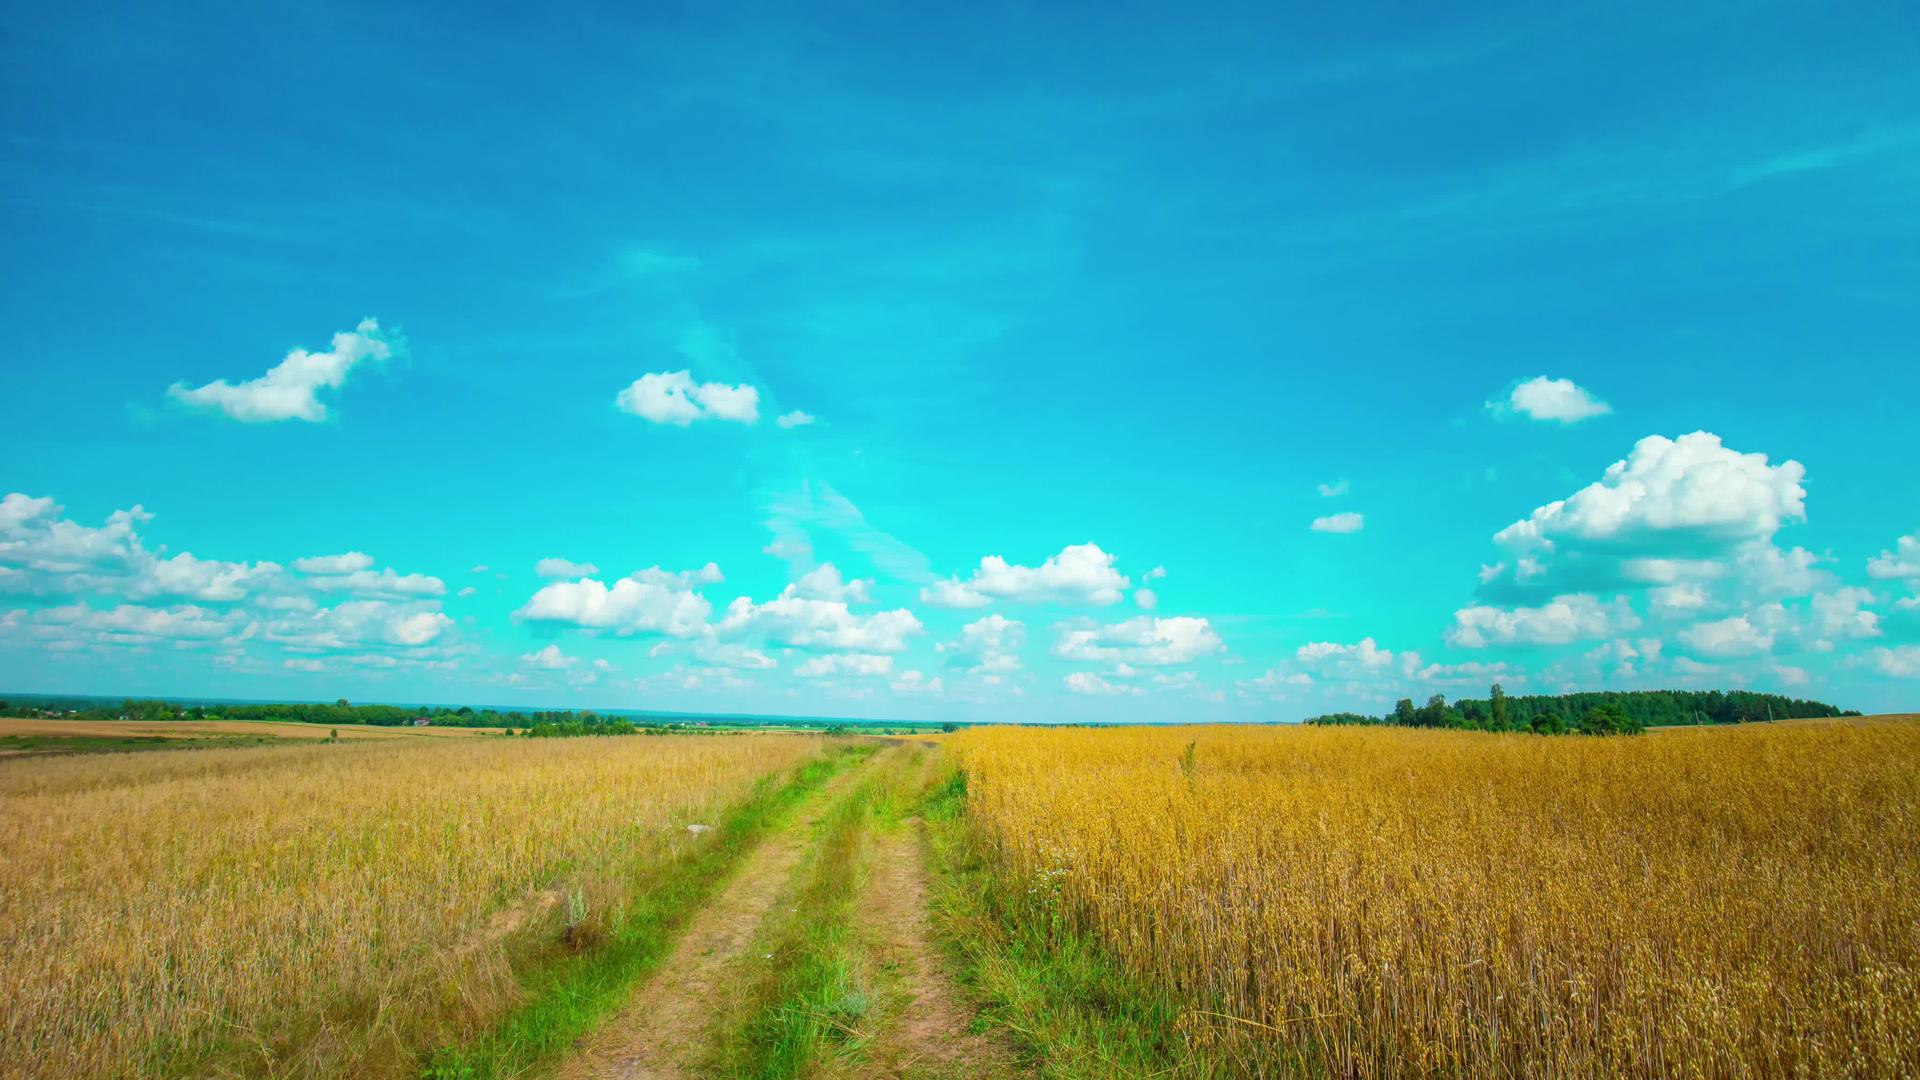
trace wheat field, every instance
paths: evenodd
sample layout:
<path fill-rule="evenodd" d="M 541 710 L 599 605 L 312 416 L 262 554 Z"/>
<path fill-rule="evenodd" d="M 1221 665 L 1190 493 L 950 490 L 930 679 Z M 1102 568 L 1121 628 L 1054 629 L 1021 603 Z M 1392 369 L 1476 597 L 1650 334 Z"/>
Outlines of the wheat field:
<path fill-rule="evenodd" d="M 419 1047 L 471 1031 L 509 1005 L 515 992 L 507 961 L 515 936 L 561 919 L 582 920 L 622 902 L 638 871 L 689 839 L 680 826 L 744 799 L 756 781 L 822 753 L 816 738 L 766 736 L 591 739 L 428 739 L 15 761 L 0 768 L 0 1073 L 44 1076 L 190 1074 L 360 1075 L 406 1071 Z"/>
<path fill-rule="evenodd" d="M 1246 1070 L 1362 1077 L 1479 1076 L 1893 1077 L 1920 1074 L 1920 723 L 1866 721 L 1747 727 L 1604 739 L 1385 729 L 967 730 L 948 742 L 967 772 L 969 818 L 1012 895 L 1029 897 L 1038 915 L 1095 939 L 1135 973 L 1171 990 L 1189 1009 L 1182 1025 L 1195 1050 Z"/>

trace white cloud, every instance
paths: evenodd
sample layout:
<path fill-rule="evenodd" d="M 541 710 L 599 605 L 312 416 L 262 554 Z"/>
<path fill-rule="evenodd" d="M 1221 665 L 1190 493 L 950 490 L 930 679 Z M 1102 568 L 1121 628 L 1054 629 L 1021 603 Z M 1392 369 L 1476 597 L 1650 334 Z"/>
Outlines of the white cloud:
<path fill-rule="evenodd" d="M 1831 576 L 1816 567 L 1820 559 L 1803 549 L 1779 550 L 1772 539 L 1784 522 L 1805 519 L 1804 467 L 1791 460 L 1772 466 L 1764 454 L 1743 454 L 1725 447 L 1716 434 L 1697 432 L 1674 439 L 1652 435 L 1639 441 L 1627 458 L 1611 465 L 1600 480 L 1563 499 L 1542 506 L 1495 534 L 1494 540 L 1511 552 L 1513 560 L 1482 569 L 1482 594 L 1493 601 L 1527 601 L 1553 595 L 1675 586 L 1720 581 L 1733 597 L 1798 595 L 1824 585 Z M 1692 596 L 1678 591 L 1665 598 L 1684 602 Z"/>
<path fill-rule="evenodd" d="M 1524 682 L 1528 678 L 1522 670 L 1506 662 L 1475 662 L 1453 664 L 1430 663 L 1413 671 L 1413 677 L 1425 682 L 1446 685 L 1469 686 L 1484 686 L 1493 682 Z"/>
<path fill-rule="evenodd" d="M 1890 648 L 1884 647 L 1873 649 L 1867 656 L 1867 661 L 1873 669 L 1884 675 L 1903 678 L 1920 677 L 1920 645 L 1907 645 Z"/>
<path fill-rule="evenodd" d="M 938 608 L 953 609 L 965 609 L 985 607 L 991 603 L 991 599 L 955 579 L 944 579 L 922 588 L 919 595 L 922 602 Z"/>
<path fill-rule="evenodd" d="M 535 572 L 538 577 L 552 579 L 568 579 L 590 577 L 600 572 L 595 564 L 587 562 L 576 562 L 560 557 L 547 557 L 536 561 Z"/>
<path fill-rule="evenodd" d="M 1364 527 L 1364 515 L 1356 512 L 1345 512 L 1316 518 L 1311 523 L 1312 531 L 1328 533 L 1343 534 L 1361 531 Z"/>
<path fill-rule="evenodd" d="M 514 615 L 516 620 L 545 623 L 560 623 L 621 634 L 653 633 L 677 637 L 693 637 L 705 633 L 712 606 L 694 587 L 721 580 L 717 566 L 711 563 L 698 571 L 671 573 L 654 567 L 635 572 L 609 586 L 592 577 L 573 582 L 559 581 L 542 586 Z"/>
<path fill-rule="evenodd" d="M 1488 402 L 1488 408 L 1497 414 L 1512 412 L 1537 420 L 1575 423 L 1612 412 L 1611 407 L 1568 379 L 1553 379 L 1543 375 L 1516 384 L 1505 399 Z"/>
<path fill-rule="evenodd" d="M 1882 636 L 1878 614 L 1864 609 L 1863 605 L 1876 602 L 1876 596 L 1865 588 L 1847 587 L 1828 593 L 1815 594 L 1810 600 L 1814 632 L 1823 639 L 1862 639 Z"/>
<path fill-rule="evenodd" d="M 790 429 L 815 423 L 817 418 L 803 410 L 794 410 L 778 416 L 775 424 L 784 429 Z"/>
<path fill-rule="evenodd" d="M 855 653 L 837 653 L 809 658 L 793 670 L 802 677 L 817 678 L 841 675 L 864 677 L 886 676 L 892 672 L 893 656 Z"/>
<path fill-rule="evenodd" d="M 1879 580 L 1901 579 L 1920 584 L 1920 531 L 1910 535 L 1899 537 L 1893 550 L 1884 550 L 1867 563 L 1867 572 L 1870 577 Z"/>
<path fill-rule="evenodd" d="M 707 663 L 723 667 L 744 670 L 763 670 L 776 668 L 778 664 L 775 660 L 760 650 L 737 643 L 721 642 L 708 638 L 694 642 L 691 651 L 699 659 Z"/>
<path fill-rule="evenodd" d="M 1771 537 L 1785 520 L 1804 519 L 1804 467 L 1791 459 L 1773 467 L 1763 453 L 1742 454 L 1724 447 L 1716 434 L 1697 432 L 1672 440 L 1656 435 L 1639 440 L 1628 458 L 1609 466 L 1602 478 L 1567 499 L 1551 502 L 1497 533 L 1495 541 L 1519 551 L 1552 550 L 1562 542 L 1612 542 L 1638 546 L 1664 539 L 1683 549 Z"/>
<path fill-rule="evenodd" d="M 1091 626 L 1070 626 L 1063 630 L 1054 647 L 1053 654 L 1060 659 L 1160 666 L 1186 663 L 1224 648 L 1224 644 L 1205 618 L 1137 616 L 1115 624 Z"/>
<path fill-rule="evenodd" d="M 1158 605 L 1158 595 L 1150 588 L 1139 588 L 1134 593 L 1134 602 L 1141 610 L 1150 612 L 1156 609 Z"/>
<path fill-rule="evenodd" d="M 282 567 L 270 562 L 251 564 L 196 559 L 190 552 L 183 552 L 169 559 L 147 559 L 127 585 L 126 594 L 132 598 L 174 597 L 213 602 L 230 602 L 244 599 L 256 587 L 280 579 Z"/>
<path fill-rule="evenodd" d="M 308 672 L 322 672 L 326 670 L 325 664 L 318 659 L 306 658 L 290 658 L 283 661 L 283 667 L 289 670 Z"/>
<path fill-rule="evenodd" d="M 1073 672 L 1064 677 L 1063 682 L 1067 690 L 1075 694 L 1090 695 L 1140 695 L 1144 693 L 1141 688 L 1129 685 L 1112 683 L 1091 672 Z"/>
<path fill-rule="evenodd" d="M 722 383 L 695 383 L 688 369 L 674 372 L 648 373 L 635 381 L 617 395 L 616 404 L 620 409 L 657 424 L 687 426 L 698 420 L 711 419 L 749 424 L 757 423 L 759 396 L 757 388 L 748 384 L 730 386 Z"/>
<path fill-rule="evenodd" d="M 906 648 L 907 639 L 923 632 L 922 623 L 907 608 L 866 615 L 853 614 L 845 602 L 811 599 L 795 595 L 791 585 L 780 597 L 759 605 L 747 597 L 738 597 L 729 607 L 717 630 L 724 635 L 759 633 L 782 644 L 794 647 L 880 653 L 900 652 Z"/>
<path fill-rule="evenodd" d="M 0 499 L 0 537 L 20 531 L 27 523 L 55 516 L 62 508 L 50 497 L 31 497 L 19 492 L 13 492 Z"/>
<path fill-rule="evenodd" d="M 1318 492 L 1321 497 L 1332 498 L 1347 494 L 1350 489 L 1349 482 L 1344 476 L 1331 482 L 1323 482 L 1317 485 Z"/>
<path fill-rule="evenodd" d="M 545 670 L 564 670 L 573 667 L 579 663 L 578 658 L 565 655 L 556 644 L 550 644 L 535 652 L 520 656 L 521 661 L 527 665 Z"/>
<path fill-rule="evenodd" d="M 164 640 L 179 641 L 204 641 L 226 638 L 240 630 L 245 618 L 237 613 L 219 611 L 195 605 L 161 607 L 121 604 L 105 609 L 92 608 L 83 603 L 39 610 L 32 615 L 36 621 L 85 635 L 93 643 L 115 645 L 142 645 Z"/>
<path fill-rule="evenodd" d="M 901 673 L 898 678 L 890 683 L 890 688 L 897 693 L 923 693 L 938 694 L 944 692 L 943 680 L 938 676 L 928 679 L 919 670 L 908 670 Z"/>
<path fill-rule="evenodd" d="M 335 650 L 358 644 L 382 644 L 417 648 L 432 643 L 452 627 L 452 620 L 432 605 L 420 603 L 398 603 L 381 600 L 354 600 L 304 613 L 280 616 L 267 623 L 266 640 L 303 648 Z"/>
<path fill-rule="evenodd" d="M 1095 543 L 1068 546 L 1036 567 L 1014 566 L 998 555 L 984 557 L 968 581 L 951 578 L 922 589 L 921 601 L 940 607 L 956 608 L 979 607 L 995 599 L 1021 603 L 1051 602 L 1096 605 L 1118 603 L 1131 580 L 1114 568 L 1115 557 L 1101 550 Z"/>
<path fill-rule="evenodd" d="M 1367 637 L 1356 643 L 1312 642 L 1296 648 L 1296 661 L 1302 665 L 1341 677 L 1353 677 L 1360 674 L 1379 672 L 1393 668 L 1396 654 L 1390 650 L 1380 648 L 1372 637 Z"/>
<path fill-rule="evenodd" d="M 1709 599 L 1705 589 L 1698 584 L 1684 583 L 1654 589 L 1650 595 L 1650 603 L 1655 614 L 1672 617 L 1695 612 L 1707 606 Z"/>
<path fill-rule="evenodd" d="M 1235 685 L 1244 694 L 1256 694 L 1276 699 L 1284 697 L 1287 690 L 1304 688 L 1313 685 L 1313 678 L 1307 673 L 1282 671 L 1278 668 L 1273 668 L 1256 678 L 1238 681 Z"/>
<path fill-rule="evenodd" d="M 971 661 L 970 672 L 1001 673 L 1017 670 L 1021 667 L 1018 652 L 1025 644 L 1025 624 L 995 613 L 963 626 L 958 641 L 941 643 L 935 649 L 940 652 L 954 652 L 959 658 Z"/>
<path fill-rule="evenodd" d="M 1562 595 L 1541 606 L 1504 609 L 1481 605 L 1455 611 L 1454 624 L 1444 635 L 1449 643 L 1466 648 L 1480 648 L 1495 644 L 1552 645 L 1608 636 L 1638 627 L 1639 621 L 1623 597 L 1607 606 L 1588 594 Z"/>
<path fill-rule="evenodd" d="M 782 595 L 789 595 L 812 599 L 858 603 L 868 603 L 874 581 L 870 579 L 845 580 L 839 570 L 831 563 L 825 563 L 804 574 L 789 585 Z"/>
<path fill-rule="evenodd" d="M 380 571 L 360 570 L 345 574 L 326 576 L 315 576 L 307 579 L 309 586 L 320 591 L 340 591 L 368 597 L 405 598 L 442 596 L 446 591 L 444 582 L 434 576 L 414 573 L 400 574 L 389 567 Z"/>
<path fill-rule="evenodd" d="M 1771 630 L 1755 625 L 1747 615 L 1741 615 L 1715 621 L 1700 623 L 1680 631 L 1678 637 L 1697 654 L 1717 659 L 1726 659 L 1752 656 L 1771 650 L 1775 641 L 1775 634 Z"/>
<path fill-rule="evenodd" d="M 223 379 L 195 388 L 177 382 L 168 389 L 169 396 L 190 406 L 216 410 L 242 422 L 271 422 L 295 419 L 313 422 L 326 419 L 327 407 L 315 396 L 320 389 L 338 389 L 355 366 L 364 361 L 384 361 L 396 352 L 396 343 L 382 335 L 377 320 L 368 317 L 353 330 L 334 334 L 330 351 L 315 353 L 296 348 L 263 376 L 235 385 Z"/>
<path fill-rule="evenodd" d="M 324 575 L 337 575 L 348 574 L 371 568 L 374 561 L 370 555 L 356 551 L 341 554 L 294 559 L 291 566 L 300 573 Z"/>
<path fill-rule="evenodd" d="M 1810 674 L 1804 668 L 1781 664 L 1774 664 L 1771 669 L 1773 673 L 1783 687 L 1793 688 L 1807 685 L 1811 680 Z"/>

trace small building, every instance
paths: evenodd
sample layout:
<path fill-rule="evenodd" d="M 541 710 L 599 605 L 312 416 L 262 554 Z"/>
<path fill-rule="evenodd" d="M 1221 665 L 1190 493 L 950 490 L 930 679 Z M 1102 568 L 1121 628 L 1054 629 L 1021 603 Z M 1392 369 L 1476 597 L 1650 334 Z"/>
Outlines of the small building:
<path fill-rule="evenodd" d="M 421 716 L 412 718 L 411 725 L 417 727 L 422 727 L 429 726 L 430 721 L 428 717 Z"/>

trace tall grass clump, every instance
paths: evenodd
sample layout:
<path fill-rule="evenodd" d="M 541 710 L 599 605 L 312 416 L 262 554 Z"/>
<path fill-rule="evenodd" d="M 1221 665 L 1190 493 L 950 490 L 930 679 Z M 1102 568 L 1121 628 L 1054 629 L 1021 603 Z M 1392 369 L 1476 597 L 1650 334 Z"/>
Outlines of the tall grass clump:
<path fill-rule="evenodd" d="M 1246 1071 L 1363 1077 L 1502 1076 L 1896 1077 L 1920 1072 L 1920 723 L 1860 720 L 1679 732 L 1622 740 L 1380 729 L 968 730 L 949 742 L 966 775 L 966 805 L 973 841 L 1020 917 L 1067 942 L 1092 941 L 1138 980 L 1185 1003 L 1183 1058 L 1240 1061 Z"/>

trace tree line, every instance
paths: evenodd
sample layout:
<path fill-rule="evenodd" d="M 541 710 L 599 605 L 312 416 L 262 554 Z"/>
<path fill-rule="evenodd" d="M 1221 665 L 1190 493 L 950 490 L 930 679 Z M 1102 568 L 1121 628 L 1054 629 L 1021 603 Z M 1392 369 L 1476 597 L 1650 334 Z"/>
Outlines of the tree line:
<path fill-rule="evenodd" d="M 1393 711 L 1379 717 L 1344 711 L 1310 718 L 1305 722 L 1318 725 L 1381 725 L 1556 734 L 1632 734 L 1650 727 L 1745 723 L 1783 719 L 1856 716 L 1860 713 L 1820 702 L 1767 693 L 1711 690 L 1600 691 L 1550 695 L 1509 696 L 1497 682 L 1486 699 L 1463 699 L 1449 704 L 1442 694 L 1431 695 L 1424 706 L 1415 706 L 1412 698 L 1399 699 Z"/>

